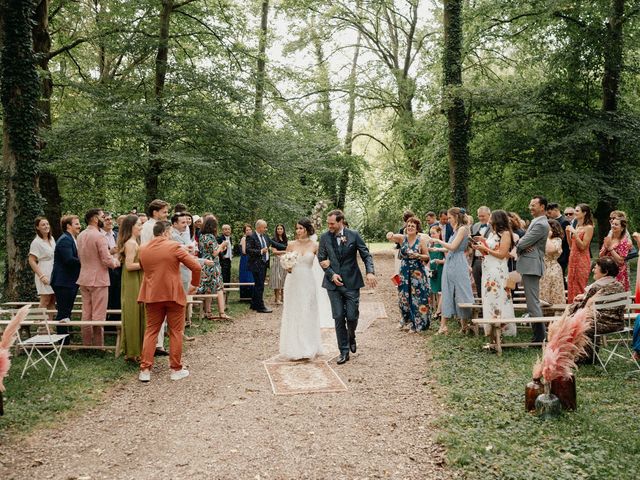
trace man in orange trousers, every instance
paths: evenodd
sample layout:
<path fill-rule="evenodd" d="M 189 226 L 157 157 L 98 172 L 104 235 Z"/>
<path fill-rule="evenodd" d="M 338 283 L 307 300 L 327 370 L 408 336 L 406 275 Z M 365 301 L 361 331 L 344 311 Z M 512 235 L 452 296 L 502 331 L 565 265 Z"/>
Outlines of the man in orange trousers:
<path fill-rule="evenodd" d="M 193 272 L 191 284 L 195 286 L 199 285 L 201 267 L 197 260 L 178 242 L 171 240 L 171 224 L 166 221 L 158 221 L 153 228 L 154 238 L 140 247 L 139 259 L 144 275 L 137 302 L 145 303 L 146 325 L 141 360 L 139 380 L 145 382 L 150 381 L 150 371 L 153 365 L 157 337 L 165 317 L 169 328 L 170 353 L 169 358 L 172 380 L 179 380 L 188 376 L 190 372 L 182 367 L 181 360 L 183 335 L 185 323 L 185 313 L 186 297 L 182 283 L 179 264 L 183 264 Z"/>

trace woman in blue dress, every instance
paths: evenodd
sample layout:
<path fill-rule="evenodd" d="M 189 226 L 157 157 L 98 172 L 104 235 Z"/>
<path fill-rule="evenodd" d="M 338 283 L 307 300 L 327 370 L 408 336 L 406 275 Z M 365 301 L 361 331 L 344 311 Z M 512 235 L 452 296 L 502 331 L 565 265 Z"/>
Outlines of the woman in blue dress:
<path fill-rule="evenodd" d="M 243 236 L 240 241 L 241 253 L 241 257 L 239 267 L 239 283 L 254 283 L 253 273 L 248 270 L 248 257 L 246 251 L 246 239 L 253 234 L 252 227 L 248 224 L 243 225 Z M 253 295 L 253 285 L 240 285 L 239 290 L 239 295 L 240 299 L 251 299 Z"/>
<path fill-rule="evenodd" d="M 447 320 L 453 317 L 460 318 L 463 333 L 468 332 L 468 320 L 472 311 L 467 308 L 459 308 L 460 303 L 474 303 L 469 270 L 469 265 L 466 258 L 466 252 L 469 240 L 469 231 L 466 210 L 455 207 L 448 210 L 449 223 L 454 229 L 454 234 L 449 243 L 437 239 L 433 240 L 449 251 L 446 257 L 442 277 L 442 317 L 439 334 L 448 334 Z"/>
<path fill-rule="evenodd" d="M 417 332 L 429 329 L 431 321 L 431 315 L 429 307 L 429 300 L 430 292 L 427 263 L 429 259 L 429 252 L 427 236 L 420 235 L 421 223 L 417 217 L 411 217 L 406 221 L 403 234 L 394 234 L 390 231 L 387 235 L 388 240 L 400 245 L 399 256 L 401 261 L 400 268 L 400 283 L 398 287 L 398 296 L 401 315 L 400 329 L 408 325 L 411 332 Z"/>

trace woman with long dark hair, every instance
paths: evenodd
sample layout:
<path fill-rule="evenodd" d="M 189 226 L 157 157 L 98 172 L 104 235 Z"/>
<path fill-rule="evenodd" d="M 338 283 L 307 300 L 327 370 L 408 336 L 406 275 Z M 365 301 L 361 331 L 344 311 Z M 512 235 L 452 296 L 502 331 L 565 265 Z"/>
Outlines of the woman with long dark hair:
<path fill-rule="evenodd" d="M 619 268 L 619 273 L 615 279 L 622 284 L 626 291 L 630 290 L 629 274 L 626 262 L 626 258 L 632 248 L 632 244 L 627 231 L 627 221 L 625 217 L 619 216 L 611 219 L 610 222 L 611 229 L 610 233 L 604 240 L 603 245 L 600 251 L 600 257 L 610 257 L 615 261 Z"/>
<path fill-rule="evenodd" d="M 590 207 L 586 204 L 582 203 L 575 207 L 576 226 L 568 225 L 566 228 L 566 232 L 570 246 L 570 253 L 568 265 L 568 276 L 567 280 L 568 286 L 567 303 L 573 303 L 575 296 L 584 292 L 587 285 L 591 269 L 591 263 L 590 246 L 594 231 L 594 223 Z"/>
<path fill-rule="evenodd" d="M 119 230 L 117 249 L 122 267 L 121 280 L 121 300 L 122 338 L 121 349 L 126 360 L 139 361 L 141 354 L 145 328 L 145 315 L 144 304 L 137 302 L 143 275 L 138 257 L 142 224 L 138 215 L 130 214 L 123 220 Z"/>
<path fill-rule="evenodd" d="M 225 312 L 224 284 L 223 280 L 221 267 L 219 259 L 219 255 L 226 250 L 226 243 L 219 245 L 217 241 L 217 233 L 218 221 L 214 215 L 207 215 L 204 220 L 199 241 L 199 246 L 200 258 L 213 261 L 212 265 L 205 265 L 202 270 L 200 285 L 198 289 L 198 294 L 208 294 L 215 295 L 217 299 L 219 314 L 216 318 L 211 312 L 212 297 L 204 298 L 203 306 L 206 318 L 211 319 L 217 318 L 227 320 L 232 319 Z"/>
<path fill-rule="evenodd" d="M 482 295 L 483 319 L 514 318 L 514 311 L 511 293 L 507 288 L 507 281 L 509 276 L 508 261 L 510 257 L 510 252 L 514 243 L 514 236 L 511 226 L 511 221 L 506 211 L 502 210 L 496 210 L 491 213 L 490 224 L 492 231 L 486 240 L 480 239 L 473 243 L 473 248 L 482 253 Z M 508 324 L 503 331 L 505 336 L 516 336 L 516 324 Z M 490 325 L 484 324 L 485 335 L 489 335 L 491 331 Z"/>
<path fill-rule="evenodd" d="M 284 254 L 286 250 L 279 250 L 275 247 L 272 247 L 273 260 L 271 264 L 271 268 L 269 286 L 274 291 L 275 303 L 277 305 L 282 305 L 283 301 L 283 290 L 287 272 L 280 264 L 280 256 Z M 284 224 L 277 224 L 274 231 L 273 239 L 277 242 L 286 246 L 288 245 L 288 240 Z"/>
<path fill-rule="evenodd" d="M 253 285 L 241 285 L 244 284 L 253 284 L 254 280 L 252 272 L 248 268 L 248 257 L 246 249 L 246 244 L 247 238 L 251 236 L 253 232 L 251 225 L 245 223 L 242 229 L 243 235 L 240 241 L 241 257 L 239 267 L 239 283 L 241 283 L 239 290 L 239 295 L 240 299 L 245 299 L 250 300 L 253 295 Z"/>
<path fill-rule="evenodd" d="M 321 312 L 318 306 L 318 295 L 322 294 L 327 295 L 326 290 L 316 288 L 316 279 L 313 269 L 318 249 L 318 243 L 310 238 L 315 231 L 310 219 L 302 218 L 296 225 L 296 240 L 288 243 L 287 252 L 294 252 L 298 255 L 295 264 L 285 279 L 284 292 L 285 291 L 280 334 L 280 355 L 286 359 L 295 360 L 306 358 L 311 359 L 323 353 L 320 326 L 320 318 Z M 280 262 L 279 256 L 276 261 Z"/>

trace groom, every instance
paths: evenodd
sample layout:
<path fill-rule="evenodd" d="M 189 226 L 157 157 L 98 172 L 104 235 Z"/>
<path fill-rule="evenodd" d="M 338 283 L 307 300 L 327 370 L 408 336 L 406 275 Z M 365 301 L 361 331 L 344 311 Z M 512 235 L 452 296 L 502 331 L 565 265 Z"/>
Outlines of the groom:
<path fill-rule="evenodd" d="M 318 259 L 325 272 L 322 286 L 327 289 L 331 304 L 340 356 L 336 364 L 343 364 L 349 360 L 349 351 L 356 353 L 356 338 L 355 334 L 359 315 L 359 303 L 360 289 L 365 285 L 357 261 L 357 252 L 365 264 L 367 284 L 370 288 L 376 288 L 376 280 L 372 256 L 358 232 L 344 228 L 344 213 L 339 210 L 333 210 L 328 214 L 327 221 L 328 231 L 320 237 L 318 255 Z"/>

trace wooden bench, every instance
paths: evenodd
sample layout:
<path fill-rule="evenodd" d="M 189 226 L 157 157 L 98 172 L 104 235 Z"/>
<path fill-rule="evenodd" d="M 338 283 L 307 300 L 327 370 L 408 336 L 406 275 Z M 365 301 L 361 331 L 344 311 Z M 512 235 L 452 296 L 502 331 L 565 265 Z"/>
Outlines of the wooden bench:
<path fill-rule="evenodd" d="M 542 346 L 542 342 L 520 342 L 504 343 L 502 340 L 502 326 L 507 324 L 530 323 L 541 323 L 548 324 L 556 320 L 558 316 L 546 316 L 544 317 L 527 317 L 515 318 L 493 319 L 473 319 L 472 323 L 478 325 L 487 324 L 491 326 L 490 337 L 491 342 L 484 346 L 489 349 L 495 349 L 498 355 L 502 355 L 502 348 L 509 347 L 519 347 Z M 627 305 L 624 317 L 626 321 L 632 323 L 638 314 L 634 312 L 640 309 L 640 304 L 631 303 Z M 568 305 L 561 304 L 557 304 L 542 308 L 545 309 L 559 311 L 564 311 Z"/>
<path fill-rule="evenodd" d="M 89 349 L 110 350 L 114 350 L 115 357 L 119 357 L 120 351 L 121 339 L 122 321 L 88 321 L 74 320 L 67 322 L 61 322 L 53 320 L 55 321 L 47 321 L 46 323 L 50 327 L 64 326 L 65 327 L 75 327 L 90 326 L 95 327 L 100 326 L 102 327 L 111 326 L 116 328 L 116 340 L 115 345 L 92 346 L 80 345 L 76 344 L 70 345 L 64 345 L 63 348 L 70 349 Z M 29 327 L 34 326 L 45 326 L 45 321 L 39 321 L 25 320 L 20 325 Z M 0 319 L 0 326 L 6 326 L 10 321 L 10 319 Z M 1 314 L 6 312 L 0 312 Z"/>
<path fill-rule="evenodd" d="M 553 316 L 551 317 L 530 317 L 503 319 L 473 319 L 472 323 L 476 325 L 488 324 L 491 328 L 490 333 L 490 342 L 484 347 L 488 349 L 495 349 L 498 355 L 502 355 L 502 348 L 507 347 L 518 347 L 543 346 L 543 342 L 518 342 L 504 343 L 502 340 L 502 326 L 509 324 L 526 323 L 541 323 L 548 324 L 559 317 Z"/>

